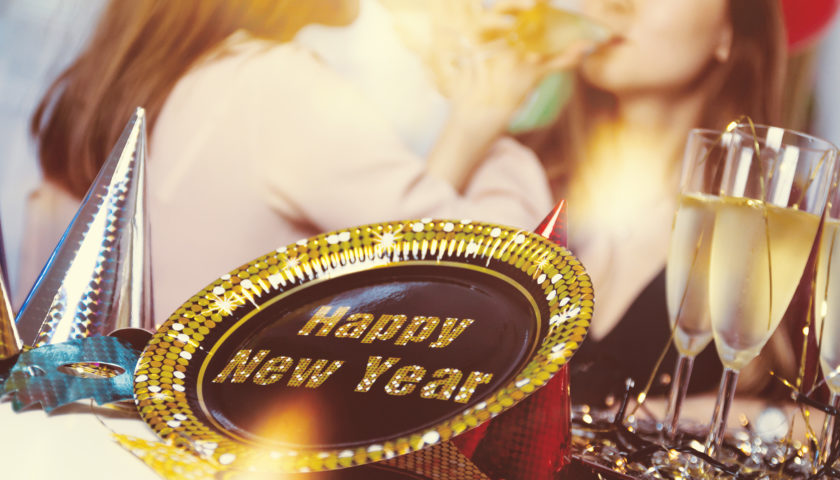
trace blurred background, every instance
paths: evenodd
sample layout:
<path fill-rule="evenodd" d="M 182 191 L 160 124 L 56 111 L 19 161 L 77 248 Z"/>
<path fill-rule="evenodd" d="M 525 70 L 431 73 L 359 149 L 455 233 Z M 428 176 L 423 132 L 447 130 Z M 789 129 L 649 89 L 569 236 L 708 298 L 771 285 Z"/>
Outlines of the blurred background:
<path fill-rule="evenodd" d="M 28 130 L 30 116 L 50 83 L 74 58 L 87 39 L 101 9 L 105 4 L 105 0 L 0 0 L 0 104 L 0 220 L 6 252 L 10 284 L 14 285 L 18 268 L 17 258 L 22 234 L 25 198 L 38 183 L 40 176 L 35 145 Z"/>
<path fill-rule="evenodd" d="M 25 200 L 29 191 L 38 184 L 40 173 L 37 165 L 35 145 L 28 132 L 30 116 L 50 81 L 56 77 L 85 43 L 101 9 L 106 2 L 102 0 L 0 0 L 0 81 L 0 185 L 0 220 L 6 252 L 10 284 L 15 286 L 18 267 L 17 259 L 21 240 Z M 809 106 L 803 110 L 807 118 L 801 118 L 796 126 L 840 144 L 840 91 L 836 87 L 836 80 L 840 75 L 840 28 L 836 19 L 823 40 L 799 59 L 792 62 L 789 74 L 801 74 L 806 78 L 797 84 L 806 86 L 795 102 L 804 102 Z"/>

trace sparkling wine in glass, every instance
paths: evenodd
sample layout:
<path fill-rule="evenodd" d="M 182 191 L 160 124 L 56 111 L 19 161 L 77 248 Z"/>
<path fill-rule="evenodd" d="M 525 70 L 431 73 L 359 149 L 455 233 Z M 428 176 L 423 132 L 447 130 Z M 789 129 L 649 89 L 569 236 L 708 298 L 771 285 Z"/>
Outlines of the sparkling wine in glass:
<path fill-rule="evenodd" d="M 720 448 L 739 372 L 748 363 L 757 356 L 782 319 L 802 276 L 817 233 L 832 178 L 837 150 L 829 142 L 797 132 L 770 126 L 741 125 L 723 140 L 728 151 L 721 174 L 719 194 L 705 198 L 706 208 L 713 211 L 715 217 L 709 256 L 708 287 L 709 310 L 716 349 L 725 368 L 713 414 L 706 446 L 707 453 L 716 454 Z"/>
<path fill-rule="evenodd" d="M 719 179 L 712 175 L 719 170 L 727 151 L 722 146 L 722 135 L 733 135 L 719 131 L 695 129 L 690 133 L 687 141 L 677 209 L 673 224 L 666 267 L 666 297 L 674 343 L 679 354 L 671 386 L 664 426 L 666 435 L 672 438 L 676 433 L 681 407 L 686 394 L 695 357 L 708 345 L 712 338 L 708 298 L 708 276 L 712 235 L 715 221 L 715 210 L 709 207 L 708 198 L 719 190 Z"/>
<path fill-rule="evenodd" d="M 815 287 L 815 322 L 816 334 L 819 346 L 819 357 L 823 375 L 830 392 L 830 405 L 840 409 L 840 189 L 836 178 L 830 194 L 822 236 L 817 265 Z M 827 414 L 820 443 L 820 461 L 825 462 L 828 458 L 832 438 L 840 434 L 835 418 Z"/>

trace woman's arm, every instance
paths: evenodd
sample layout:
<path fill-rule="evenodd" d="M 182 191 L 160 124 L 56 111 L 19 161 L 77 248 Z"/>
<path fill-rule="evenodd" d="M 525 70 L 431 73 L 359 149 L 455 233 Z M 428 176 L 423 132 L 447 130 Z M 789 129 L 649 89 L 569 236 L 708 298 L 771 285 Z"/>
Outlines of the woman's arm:
<path fill-rule="evenodd" d="M 486 51 L 478 47 L 463 64 L 460 72 L 450 76 L 449 92 L 452 105 L 451 114 L 428 160 L 429 173 L 450 183 L 458 190 L 462 191 L 478 164 L 482 161 L 489 146 L 504 133 L 511 119 L 526 97 L 544 76 L 555 71 L 568 69 L 578 64 L 586 52 L 595 45 L 595 40 L 581 40 L 570 45 L 562 54 L 555 56 L 528 54 L 512 48 L 487 47 Z"/>
<path fill-rule="evenodd" d="M 546 180 L 537 160 L 527 149 L 509 144 L 487 151 L 490 161 L 476 172 L 476 179 L 465 181 L 466 195 L 460 194 L 450 182 L 430 173 L 426 160 L 410 152 L 387 123 L 352 86 L 304 51 L 286 45 L 269 54 L 271 59 L 255 58 L 248 73 L 254 80 L 252 99 L 254 112 L 259 112 L 251 157 L 255 163 L 254 176 L 264 189 L 267 201 L 283 216 L 295 221 L 311 223 L 317 230 L 327 230 L 357 224 L 406 218 L 437 217 L 468 217 L 528 226 L 538 221 L 551 206 Z M 446 151 L 460 157 L 473 149 L 470 138 L 466 137 Z M 492 138 L 480 148 L 487 150 Z M 278 75 L 279 72 L 296 72 L 292 75 Z"/>

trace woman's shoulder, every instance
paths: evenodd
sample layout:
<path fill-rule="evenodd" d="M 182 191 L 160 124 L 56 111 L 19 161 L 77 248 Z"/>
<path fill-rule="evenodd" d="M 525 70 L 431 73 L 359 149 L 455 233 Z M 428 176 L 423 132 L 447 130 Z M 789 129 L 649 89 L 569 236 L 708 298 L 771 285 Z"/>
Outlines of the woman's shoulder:
<path fill-rule="evenodd" d="M 230 37 L 179 80 L 168 97 L 158 122 L 176 130 L 185 123 L 204 124 L 212 121 L 214 125 L 237 129 L 248 128 L 263 124 L 284 125 L 304 116 L 336 112 L 337 106 L 350 105 L 353 111 L 366 110 L 366 104 L 348 82 L 333 71 L 311 51 L 293 42 L 277 42 L 238 33 Z M 153 137 L 160 140 L 157 126 Z"/>
<path fill-rule="evenodd" d="M 240 30 L 232 35 L 201 62 L 190 73 L 194 75 L 217 73 L 222 70 L 239 77 L 245 75 L 250 78 L 258 79 L 275 84 L 284 80 L 295 80 L 314 73 L 319 75 L 334 76 L 329 67 L 311 50 L 295 42 L 281 42 L 254 37 Z"/>
<path fill-rule="evenodd" d="M 369 102 L 353 84 L 333 69 L 313 51 L 293 41 L 281 43 L 244 34 L 234 34 L 208 57 L 181 79 L 176 87 L 176 96 L 201 99 L 214 98 L 218 101 L 237 104 L 251 112 L 263 112 L 275 120 L 285 117 L 328 111 L 333 113 L 340 107 L 351 111 L 368 110 Z M 256 116 L 253 121 L 264 121 Z"/>

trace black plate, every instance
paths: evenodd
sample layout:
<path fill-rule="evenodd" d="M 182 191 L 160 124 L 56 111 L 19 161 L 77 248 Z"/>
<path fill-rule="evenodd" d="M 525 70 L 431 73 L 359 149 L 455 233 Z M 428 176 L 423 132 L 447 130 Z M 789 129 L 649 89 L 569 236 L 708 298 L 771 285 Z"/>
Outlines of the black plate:
<path fill-rule="evenodd" d="M 374 462 L 445 441 L 504 411 L 543 384 L 571 357 L 586 333 L 593 306 L 591 284 L 579 262 L 568 251 L 535 234 L 490 224 L 441 220 L 425 220 L 369 225 L 314 237 L 280 249 L 235 270 L 205 288 L 175 312 L 150 341 L 135 371 L 135 396 L 142 418 L 164 439 L 185 441 L 193 450 L 227 467 L 285 472 L 303 472 L 329 470 Z"/>

